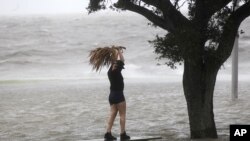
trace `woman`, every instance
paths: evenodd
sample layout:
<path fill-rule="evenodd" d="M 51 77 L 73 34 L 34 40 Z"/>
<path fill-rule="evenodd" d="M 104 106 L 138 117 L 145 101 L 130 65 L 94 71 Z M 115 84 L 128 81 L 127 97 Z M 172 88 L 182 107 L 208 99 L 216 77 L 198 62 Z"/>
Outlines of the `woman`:
<path fill-rule="evenodd" d="M 118 49 L 117 52 L 117 60 L 113 63 L 108 71 L 108 76 L 110 83 L 110 93 L 109 97 L 110 109 L 110 115 L 108 121 L 107 129 L 107 133 L 103 137 L 107 140 L 116 140 L 116 139 L 113 135 L 112 137 L 111 131 L 114 121 L 118 112 L 119 112 L 120 118 L 120 130 L 121 128 L 120 139 L 122 140 L 126 140 L 130 139 L 130 136 L 127 135 L 125 130 L 126 114 L 126 103 L 125 98 L 123 93 L 124 87 L 123 77 L 121 73 L 122 69 L 124 69 L 124 58 L 122 53 L 122 49 Z"/>

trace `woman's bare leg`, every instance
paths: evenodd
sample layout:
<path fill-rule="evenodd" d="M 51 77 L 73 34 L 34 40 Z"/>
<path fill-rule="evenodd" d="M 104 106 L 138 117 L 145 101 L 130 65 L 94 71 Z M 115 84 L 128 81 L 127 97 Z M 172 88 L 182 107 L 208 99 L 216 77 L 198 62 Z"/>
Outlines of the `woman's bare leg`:
<path fill-rule="evenodd" d="M 109 132 L 110 133 L 115 119 L 118 111 L 117 106 L 114 104 L 113 103 L 110 107 L 110 115 L 108 121 L 107 132 Z"/>
<path fill-rule="evenodd" d="M 120 117 L 120 121 L 121 133 L 124 133 L 125 131 L 126 116 L 126 102 L 124 102 L 126 101 L 122 102 L 118 104 L 117 103 L 117 108 L 119 112 Z"/>

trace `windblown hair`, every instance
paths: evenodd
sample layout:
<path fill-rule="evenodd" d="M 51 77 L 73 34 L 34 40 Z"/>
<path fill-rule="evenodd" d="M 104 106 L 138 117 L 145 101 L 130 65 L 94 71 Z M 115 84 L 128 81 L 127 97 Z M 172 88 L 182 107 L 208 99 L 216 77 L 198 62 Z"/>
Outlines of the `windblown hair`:
<path fill-rule="evenodd" d="M 102 67 L 105 66 L 109 67 L 113 63 L 117 60 L 117 55 L 118 57 L 117 50 L 120 49 L 126 49 L 125 47 L 119 46 L 113 46 L 109 47 L 100 47 L 90 51 L 89 58 L 90 56 L 90 60 L 89 61 L 91 66 L 92 64 L 92 69 L 97 71 L 101 71 Z"/>

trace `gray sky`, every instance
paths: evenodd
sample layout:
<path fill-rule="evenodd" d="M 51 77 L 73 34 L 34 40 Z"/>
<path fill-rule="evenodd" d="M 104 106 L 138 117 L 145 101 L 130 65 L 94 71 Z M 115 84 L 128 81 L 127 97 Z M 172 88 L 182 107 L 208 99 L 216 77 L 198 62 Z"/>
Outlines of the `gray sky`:
<path fill-rule="evenodd" d="M 86 8 L 89 2 L 89 0 L 0 0 L 0 15 L 22 15 L 45 14 L 58 14 L 77 13 L 81 14 L 83 13 L 87 13 L 87 12 Z M 184 5 L 184 9 L 182 9 L 182 13 L 186 13 L 187 5 Z M 181 4 L 182 2 L 184 0 L 181 0 Z M 114 13 L 116 12 L 111 12 Z"/>
<path fill-rule="evenodd" d="M 26 14 L 47 14 L 74 13 L 81 13 L 86 12 L 86 8 L 88 4 L 89 0 L 0 0 L 0 15 L 7 15 Z"/>

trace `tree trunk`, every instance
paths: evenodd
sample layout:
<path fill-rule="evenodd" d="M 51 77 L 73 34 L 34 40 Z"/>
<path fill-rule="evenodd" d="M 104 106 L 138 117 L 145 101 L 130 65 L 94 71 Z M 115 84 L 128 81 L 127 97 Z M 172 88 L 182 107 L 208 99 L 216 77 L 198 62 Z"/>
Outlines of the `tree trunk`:
<path fill-rule="evenodd" d="M 184 67 L 183 84 L 184 92 L 187 103 L 188 112 L 190 125 L 191 139 L 206 138 L 217 138 L 217 134 L 216 127 L 214 119 L 213 106 L 213 95 L 216 78 L 219 68 L 212 65 L 205 65 L 202 63 L 199 65 L 195 65 L 192 63 L 185 61 L 184 63 Z"/>

